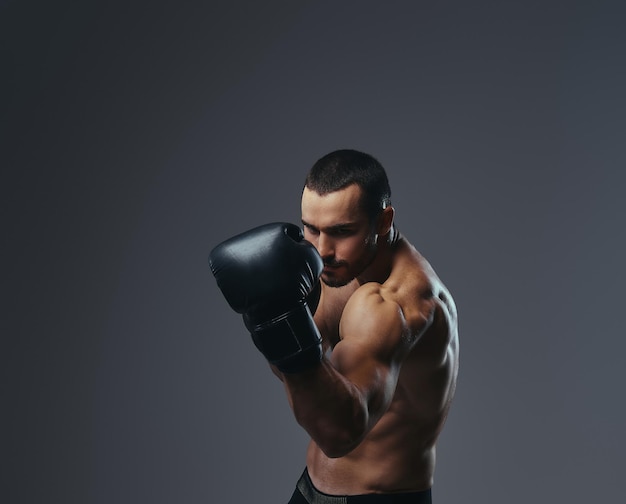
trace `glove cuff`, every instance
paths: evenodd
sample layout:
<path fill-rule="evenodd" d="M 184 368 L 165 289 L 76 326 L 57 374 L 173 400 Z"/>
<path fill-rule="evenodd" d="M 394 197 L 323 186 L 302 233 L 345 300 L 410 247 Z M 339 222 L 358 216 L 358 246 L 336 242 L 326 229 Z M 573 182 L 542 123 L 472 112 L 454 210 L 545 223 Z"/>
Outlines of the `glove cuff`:
<path fill-rule="evenodd" d="M 251 333 L 254 344 L 263 354 L 271 364 L 275 365 L 281 372 L 290 373 L 302 372 L 320 362 L 322 358 L 322 340 L 307 303 L 301 302 L 293 309 L 264 322 L 256 324 L 244 315 L 245 324 Z"/>

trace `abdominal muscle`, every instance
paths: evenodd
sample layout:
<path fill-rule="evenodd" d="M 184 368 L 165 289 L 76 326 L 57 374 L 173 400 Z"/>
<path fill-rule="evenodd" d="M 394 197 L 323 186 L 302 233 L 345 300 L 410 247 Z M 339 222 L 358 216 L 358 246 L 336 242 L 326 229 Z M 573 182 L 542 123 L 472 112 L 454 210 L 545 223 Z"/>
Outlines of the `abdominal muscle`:
<path fill-rule="evenodd" d="M 407 404 L 403 400 L 399 389 L 390 408 L 366 437 L 353 451 L 343 457 L 335 458 L 328 458 L 312 440 L 307 450 L 307 468 L 314 486 L 321 492 L 333 495 L 354 495 L 368 493 L 386 493 L 409 492 L 425 490 L 432 486 L 435 461 L 435 454 L 433 429 L 424 425 L 418 418 L 409 418 L 406 413 Z M 404 412 L 399 416 L 398 411 Z"/>

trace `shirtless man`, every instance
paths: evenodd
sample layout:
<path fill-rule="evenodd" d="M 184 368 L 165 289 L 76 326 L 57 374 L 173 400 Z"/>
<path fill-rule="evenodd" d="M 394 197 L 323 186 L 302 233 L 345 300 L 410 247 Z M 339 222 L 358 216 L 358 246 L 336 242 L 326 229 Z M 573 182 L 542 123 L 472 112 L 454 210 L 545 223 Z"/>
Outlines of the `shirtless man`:
<path fill-rule="evenodd" d="M 294 225 L 277 223 L 257 228 L 220 244 L 210 254 L 212 271 L 231 307 L 242 314 L 253 339 L 283 383 L 296 420 L 311 436 L 304 471 L 289 504 L 374 503 L 430 503 L 435 463 L 435 443 L 442 428 L 454 394 L 458 367 L 458 343 L 456 310 L 452 297 L 423 256 L 395 229 L 388 180 L 383 168 L 373 157 L 354 150 L 340 150 L 322 157 L 308 173 L 302 197 L 302 221 L 305 241 Z"/>

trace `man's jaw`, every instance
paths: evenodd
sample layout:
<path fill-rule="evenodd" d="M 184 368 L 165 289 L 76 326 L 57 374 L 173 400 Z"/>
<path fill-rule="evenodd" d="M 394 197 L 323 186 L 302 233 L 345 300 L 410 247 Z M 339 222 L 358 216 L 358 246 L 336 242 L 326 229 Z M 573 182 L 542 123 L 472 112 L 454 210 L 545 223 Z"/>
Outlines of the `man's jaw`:
<path fill-rule="evenodd" d="M 343 278 L 337 274 L 346 264 L 342 262 L 325 262 L 322 274 L 321 279 L 324 284 L 330 287 L 341 287 L 346 285 L 354 278 Z"/>

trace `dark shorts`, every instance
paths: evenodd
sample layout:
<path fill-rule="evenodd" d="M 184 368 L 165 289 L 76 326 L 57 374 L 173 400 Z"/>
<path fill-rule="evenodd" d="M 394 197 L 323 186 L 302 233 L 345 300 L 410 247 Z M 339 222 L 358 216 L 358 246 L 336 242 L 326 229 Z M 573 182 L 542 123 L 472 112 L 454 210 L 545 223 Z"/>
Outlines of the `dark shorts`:
<path fill-rule="evenodd" d="M 341 496 L 324 494 L 316 489 L 313 485 L 306 469 L 297 483 L 296 488 L 288 504 L 431 504 L 431 489 L 419 492 L 384 494 L 368 494 Z"/>

